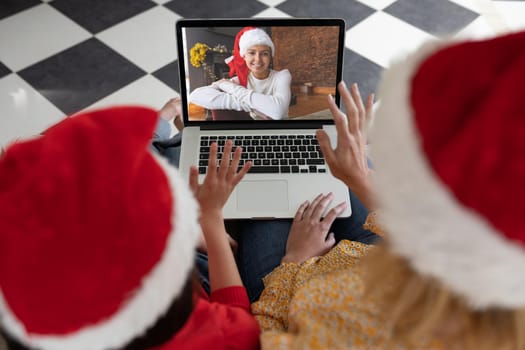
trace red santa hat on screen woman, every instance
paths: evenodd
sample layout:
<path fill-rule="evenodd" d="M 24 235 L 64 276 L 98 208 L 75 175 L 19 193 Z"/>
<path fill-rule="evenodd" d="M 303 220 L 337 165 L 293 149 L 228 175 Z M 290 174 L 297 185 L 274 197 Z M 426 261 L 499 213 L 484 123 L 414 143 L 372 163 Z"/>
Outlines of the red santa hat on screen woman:
<path fill-rule="evenodd" d="M 274 44 L 268 34 L 262 29 L 254 27 L 244 27 L 237 33 L 234 44 L 233 55 L 226 59 L 225 62 L 229 65 L 230 69 L 229 73 L 230 77 L 237 76 L 241 85 L 246 87 L 249 70 L 243 58 L 248 48 L 257 45 L 265 45 L 270 47 L 272 55 L 273 56 L 275 52 Z"/>
<path fill-rule="evenodd" d="M 0 160 L 0 324 L 12 338 L 29 347 L 41 349 L 109 349 L 122 347 L 154 325 L 179 295 L 186 283 L 194 262 L 194 249 L 199 232 L 197 205 L 186 183 L 173 167 L 149 151 L 149 143 L 157 121 L 156 111 L 140 107 L 120 107 L 90 112 L 67 118 L 37 138 L 11 145 Z"/>
<path fill-rule="evenodd" d="M 476 310 L 490 307 L 517 308 L 525 306 L 525 218 L 523 213 L 525 193 L 525 112 L 523 78 L 525 74 L 525 32 L 477 41 L 427 43 L 416 53 L 386 70 L 379 92 L 381 101 L 371 135 L 373 141 L 371 153 L 376 168 L 375 177 L 378 193 L 384 213 L 383 218 L 394 251 L 407 259 L 416 271 L 435 278 L 463 298 Z"/>

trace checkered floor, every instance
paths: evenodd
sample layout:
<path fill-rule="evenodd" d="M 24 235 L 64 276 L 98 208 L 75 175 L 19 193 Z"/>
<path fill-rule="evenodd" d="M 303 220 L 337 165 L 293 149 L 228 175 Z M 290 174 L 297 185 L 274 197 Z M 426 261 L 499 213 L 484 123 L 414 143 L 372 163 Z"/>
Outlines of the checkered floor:
<path fill-rule="evenodd" d="M 423 41 L 436 36 L 462 36 L 487 37 L 499 33 L 525 28 L 525 1 L 457 0 L 212 0 L 201 0 L 197 3 L 180 0 L 2 0 L 0 4 L 0 147 L 17 138 L 35 134 L 67 115 L 88 108 L 121 103 L 137 103 L 159 108 L 166 101 L 177 94 L 179 89 L 174 23 L 178 18 L 218 17 L 343 17 L 347 24 L 344 78 L 347 82 L 358 82 L 365 93 L 375 90 L 382 71 L 392 59 L 416 47 Z"/>

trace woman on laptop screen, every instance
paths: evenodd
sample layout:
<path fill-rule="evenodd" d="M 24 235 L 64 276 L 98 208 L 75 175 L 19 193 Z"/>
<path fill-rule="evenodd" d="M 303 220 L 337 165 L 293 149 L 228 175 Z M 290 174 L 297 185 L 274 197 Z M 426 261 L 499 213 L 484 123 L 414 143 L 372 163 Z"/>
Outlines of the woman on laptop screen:
<path fill-rule="evenodd" d="M 210 85 L 195 89 L 189 96 L 189 101 L 212 111 L 212 119 L 217 120 L 225 119 L 229 120 L 241 118 L 246 119 L 260 119 L 279 120 L 288 118 L 288 109 L 291 99 L 291 75 L 288 69 L 278 71 L 271 68 L 272 58 L 275 54 L 275 46 L 270 37 L 263 29 L 254 27 L 244 27 L 236 35 L 233 53 L 226 61 L 230 69 L 229 75 L 232 79 L 223 79 L 216 81 Z M 240 111 L 248 113 L 237 113 L 231 111 Z M 223 110 L 228 110 L 226 114 Z"/>

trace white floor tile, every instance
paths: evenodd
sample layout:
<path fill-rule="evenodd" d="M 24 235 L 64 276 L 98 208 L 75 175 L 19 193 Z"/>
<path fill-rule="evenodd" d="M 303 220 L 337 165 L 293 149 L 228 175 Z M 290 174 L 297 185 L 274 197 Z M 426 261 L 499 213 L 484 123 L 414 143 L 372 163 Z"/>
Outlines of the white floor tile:
<path fill-rule="evenodd" d="M 470 10 L 477 13 L 483 13 L 483 9 L 485 8 L 484 3 L 485 2 L 490 1 L 492 0 L 449 0 L 449 1 L 453 2 Z"/>
<path fill-rule="evenodd" d="M 252 17 L 265 18 L 287 18 L 291 17 L 291 16 L 275 8 L 269 8 L 265 10 L 254 16 Z"/>
<path fill-rule="evenodd" d="M 161 6 L 157 6 L 145 12 L 131 18 L 117 25 L 97 34 L 97 38 L 118 52 L 144 70 L 150 73 L 164 66 L 177 58 L 175 31 L 175 22 L 179 18 L 176 14 Z"/>
<path fill-rule="evenodd" d="M 497 1 L 493 3 L 498 12 L 502 17 L 507 27 L 507 31 L 516 31 L 525 29 L 525 2 L 515 1 Z"/>
<path fill-rule="evenodd" d="M 434 38 L 433 36 L 392 16 L 383 12 L 377 12 L 347 31 L 346 36 L 346 46 L 359 54 L 383 67 L 388 67 L 392 60 L 399 56 L 412 51 L 425 41 Z"/>
<path fill-rule="evenodd" d="M 85 40 L 92 35 L 87 31 L 47 4 L 42 4 L 19 13 L 0 21 L 0 60 L 15 72 Z"/>
<path fill-rule="evenodd" d="M 287 0 L 257 0 L 260 2 L 267 5 L 268 6 L 277 6 Z"/>
<path fill-rule="evenodd" d="M 356 0 L 362 3 L 375 9 L 381 10 L 387 7 L 393 3 L 397 1 L 398 0 Z"/>
<path fill-rule="evenodd" d="M 37 134 L 41 132 L 51 125 L 65 117 L 64 113 L 59 110 L 39 93 L 32 88 L 16 74 L 10 74 L 0 80 L 0 147 L 4 146 L 9 143 L 19 138 L 29 137 Z"/>
<path fill-rule="evenodd" d="M 159 80 L 151 75 L 147 75 L 118 91 L 102 99 L 85 109 L 85 110 L 120 105 L 143 105 L 158 110 L 170 99 L 179 95 L 179 94 Z M 177 131 L 175 127 L 173 127 L 171 133 L 173 136 Z"/>
<path fill-rule="evenodd" d="M 456 34 L 455 37 L 460 38 L 464 38 L 468 39 L 469 38 L 478 39 L 489 38 L 495 36 L 498 32 L 491 24 L 488 20 L 486 16 L 480 16 Z"/>
<path fill-rule="evenodd" d="M 172 0 L 151 0 L 158 4 L 164 4 Z"/>
<path fill-rule="evenodd" d="M 129 104 L 138 104 L 148 106 L 155 109 L 159 109 L 171 98 L 178 96 L 179 94 L 162 82 L 153 76 L 147 75 L 134 82 L 89 106 L 87 109 L 105 107 L 114 105 Z"/>

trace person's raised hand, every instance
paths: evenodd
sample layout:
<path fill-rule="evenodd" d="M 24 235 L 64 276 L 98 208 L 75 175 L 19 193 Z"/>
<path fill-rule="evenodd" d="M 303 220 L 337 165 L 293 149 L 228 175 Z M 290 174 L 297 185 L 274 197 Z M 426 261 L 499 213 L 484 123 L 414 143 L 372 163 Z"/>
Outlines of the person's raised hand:
<path fill-rule="evenodd" d="M 346 207 L 346 202 L 341 203 L 331 209 L 323 216 L 328 206 L 333 199 L 333 194 L 329 193 L 326 195 L 319 194 L 310 204 L 307 200 L 298 208 L 291 227 L 286 246 L 286 253 L 282 260 L 283 264 L 285 262 L 301 263 L 312 257 L 324 255 L 335 243 L 335 239 L 333 233 L 329 233 L 330 227 L 339 214 L 343 212 Z"/>
<path fill-rule="evenodd" d="M 202 184 L 198 184 L 198 171 L 196 167 L 190 168 L 190 187 L 201 208 L 200 222 L 207 249 L 209 265 L 210 286 L 212 291 L 232 286 L 242 286 L 242 281 L 240 277 L 232 250 L 236 249 L 233 241 L 226 231 L 222 213 L 222 209 L 234 189 L 251 167 L 251 162 L 247 162 L 239 169 L 242 150 L 239 146 L 232 154 L 233 141 L 227 139 L 220 162 L 217 166 L 217 158 L 218 146 L 216 142 L 211 144 L 207 172 Z"/>
<path fill-rule="evenodd" d="M 316 135 L 322 152 L 332 174 L 346 184 L 361 200 L 369 210 L 374 207 L 374 203 L 370 180 L 371 171 L 368 166 L 366 151 L 367 138 L 366 129 L 371 118 L 374 99 L 374 95 L 370 93 L 364 105 L 357 84 L 352 84 L 350 92 L 342 81 L 338 89 L 347 112 L 346 116 L 337 106 L 333 98 L 329 95 L 329 108 L 333 116 L 337 134 L 337 144 L 335 149 L 332 148 L 327 133 L 323 130 L 318 130 Z"/>
<path fill-rule="evenodd" d="M 219 166 L 217 166 L 217 157 L 218 147 L 217 143 L 213 143 L 210 147 L 210 153 L 208 161 L 208 168 L 205 179 L 202 184 L 198 184 L 198 169 L 193 165 L 190 170 L 190 186 L 194 194 L 200 205 L 201 211 L 201 216 L 204 217 L 209 214 L 218 214 L 222 215 L 222 209 L 234 188 L 240 182 L 251 166 L 251 162 L 247 162 L 239 170 L 239 166 L 242 150 L 239 146 L 232 152 L 232 140 L 227 140 Z"/>
<path fill-rule="evenodd" d="M 182 116 L 182 111 L 181 100 L 179 97 L 175 97 L 166 102 L 159 112 L 159 116 L 164 119 L 170 122 L 173 121 L 176 127 L 180 132 L 184 127 Z"/>

